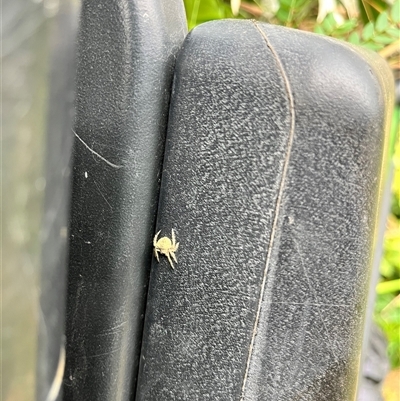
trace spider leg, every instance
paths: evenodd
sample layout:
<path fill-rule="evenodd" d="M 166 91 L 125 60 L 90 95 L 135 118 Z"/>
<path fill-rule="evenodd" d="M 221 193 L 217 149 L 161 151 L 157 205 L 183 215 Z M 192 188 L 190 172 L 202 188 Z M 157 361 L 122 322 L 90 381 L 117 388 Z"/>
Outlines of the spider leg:
<path fill-rule="evenodd" d="M 172 232 L 172 245 L 175 246 L 176 238 L 175 237 L 175 233 L 173 229 L 171 230 Z"/>
<path fill-rule="evenodd" d="M 170 254 L 175 262 L 176 264 L 177 262 L 177 261 L 176 257 L 174 253 L 174 251 L 170 251 Z"/>
<path fill-rule="evenodd" d="M 158 237 L 161 231 L 161 230 L 157 232 L 153 240 L 153 245 L 155 248 L 157 241 Z"/>
<path fill-rule="evenodd" d="M 172 268 L 173 270 L 174 268 L 172 261 L 170 257 L 170 254 L 168 254 L 166 255 L 170 264 Z"/>
<path fill-rule="evenodd" d="M 159 257 L 157 249 L 154 249 L 154 253 L 157 260 L 159 263 Z"/>
<path fill-rule="evenodd" d="M 174 252 L 176 252 L 179 246 L 179 242 L 173 245 L 175 246 Z"/>

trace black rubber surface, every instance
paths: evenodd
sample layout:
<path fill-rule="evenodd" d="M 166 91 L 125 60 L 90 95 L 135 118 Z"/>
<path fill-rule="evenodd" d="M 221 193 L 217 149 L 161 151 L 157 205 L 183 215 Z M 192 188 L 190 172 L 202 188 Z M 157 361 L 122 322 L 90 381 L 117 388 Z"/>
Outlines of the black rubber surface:
<path fill-rule="evenodd" d="M 76 113 L 73 174 L 73 183 L 67 311 L 67 359 L 64 380 L 64 400 L 131 400 L 137 374 L 144 308 L 152 250 L 152 241 L 158 197 L 161 164 L 163 156 L 166 125 L 175 56 L 182 43 L 187 31 L 182 1 L 144 0 L 104 0 L 95 2 L 83 0 L 78 43 L 78 60 Z"/>
<path fill-rule="evenodd" d="M 170 236 L 173 228 L 180 243 L 174 271 L 162 255 L 159 263 L 153 258 L 144 332 L 137 400 L 270 400 L 349 401 L 355 398 L 368 286 L 376 240 L 375 234 L 385 171 L 381 167 L 385 159 L 385 122 L 392 103 L 390 83 L 381 78 L 391 71 L 377 58 L 357 51 L 341 42 L 308 33 L 246 21 L 219 21 L 198 26 L 188 36 L 177 62 L 163 169 L 161 193 L 156 231 L 161 230 L 161 236 Z"/>

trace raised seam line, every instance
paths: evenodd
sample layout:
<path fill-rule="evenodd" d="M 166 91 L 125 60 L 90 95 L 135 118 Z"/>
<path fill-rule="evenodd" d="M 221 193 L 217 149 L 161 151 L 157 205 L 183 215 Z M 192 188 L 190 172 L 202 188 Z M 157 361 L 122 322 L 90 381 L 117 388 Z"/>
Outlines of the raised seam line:
<path fill-rule="evenodd" d="M 282 201 L 283 192 L 286 181 L 288 168 L 293 142 L 294 136 L 295 120 L 294 101 L 289 80 L 286 74 L 282 63 L 278 55 L 264 32 L 260 28 L 257 21 L 252 21 L 254 25 L 264 40 L 267 46 L 270 50 L 282 75 L 285 85 L 289 102 L 289 108 L 291 119 L 289 137 L 287 146 L 287 150 L 284 163 L 281 182 L 279 188 L 274 214 L 274 218 L 271 235 L 268 247 L 265 267 L 260 292 L 256 316 L 253 329 L 251 341 L 249 347 L 248 356 L 246 364 L 246 369 L 244 374 L 241 392 L 240 401 L 244 401 L 244 398 L 251 359 L 261 311 L 262 301 L 264 294 L 267 274 L 269 267 L 275 235 L 277 228 L 279 213 Z"/>

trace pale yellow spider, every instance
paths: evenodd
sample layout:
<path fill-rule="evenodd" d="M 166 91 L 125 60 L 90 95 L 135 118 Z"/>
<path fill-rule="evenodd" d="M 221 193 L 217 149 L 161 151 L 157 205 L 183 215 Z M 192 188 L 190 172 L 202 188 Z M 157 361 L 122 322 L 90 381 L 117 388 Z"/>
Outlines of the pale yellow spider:
<path fill-rule="evenodd" d="M 172 269 L 174 269 L 174 266 L 172 262 L 171 257 L 177 264 L 177 260 L 175 254 L 179 246 L 179 243 L 176 243 L 176 240 L 174 231 L 172 228 L 172 241 L 169 237 L 164 237 L 157 239 L 161 231 L 162 230 L 158 231 L 153 240 L 154 252 L 157 260 L 159 263 L 159 257 L 158 252 L 159 252 L 167 257 Z"/>

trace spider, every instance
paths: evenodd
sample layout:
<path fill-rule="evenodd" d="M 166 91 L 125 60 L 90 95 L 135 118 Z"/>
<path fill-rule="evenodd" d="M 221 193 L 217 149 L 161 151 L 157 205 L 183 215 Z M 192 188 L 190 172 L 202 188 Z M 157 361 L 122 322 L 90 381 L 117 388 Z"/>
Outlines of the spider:
<path fill-rule="evenodd" d="M 179 243 L 176 243 L 176 240 L 174 231 L 172 228 L 172 241 L 169 237 L 164 237 L 157 239 L 161 231 L 162 230 L 158 231 L 153 240 L 154 252 L 157 260 L 159 263 L 159 257 L 158 252 L 159 252 L 167 257 L 172 269 L 174 269 L 174 266 L 172 262 L 171 257 L 177 264 L 177 260 L 175 254 L 179 246 Z"/>

